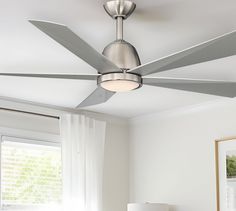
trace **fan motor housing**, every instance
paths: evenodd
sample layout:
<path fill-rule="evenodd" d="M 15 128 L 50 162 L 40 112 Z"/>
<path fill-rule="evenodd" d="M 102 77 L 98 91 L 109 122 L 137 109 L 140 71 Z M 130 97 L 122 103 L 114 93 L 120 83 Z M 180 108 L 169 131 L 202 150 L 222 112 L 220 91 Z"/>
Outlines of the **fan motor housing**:
<path fill-rule="evenodd" d="M 125 70 L 129 70 L 141 65 L 140 59 L 138 54 L 137 51 L 134 46 L 124 40 L 117 40 L 107 45 L 109 46 L 106 46 L 103 52 L 103 55 L 107 57 L 110 61 L 117 65 L 120 69 Z"/>

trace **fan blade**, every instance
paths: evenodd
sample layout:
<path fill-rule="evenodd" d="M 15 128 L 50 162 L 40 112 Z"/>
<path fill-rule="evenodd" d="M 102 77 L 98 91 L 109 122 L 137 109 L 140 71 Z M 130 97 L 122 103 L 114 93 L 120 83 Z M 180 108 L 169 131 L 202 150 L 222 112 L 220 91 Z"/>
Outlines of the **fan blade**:
<path fill-rule="evenodd" d="M 174 89 L 187 91 L 200 93 L 214 95 L 228 97 L 235 97 L 236 95 L 236 82 L 221 81 L 209 80 L 186 79 L 179 78 L 143 78 L 143 83 L 147 85 Z"/>
<path fill-rule="evenodd" d="M 121 69 L 119 68 L 105 57 L 94 49 L 79 37 L 67 27 L 66 26 L 48 22 L 30 20 L 28 21 L 45 33 L 70 51 L 96 69 L 99 73 L 116 72 L 121 72 Z"/>
<path fill-rule="evenodd" d="M 113 92 L 106 90 L 99 86 L 98 86 L 96 90 L 91 94 L 82 102 L 75 108 L 87 107 L 85 106 L 90 106 L 98 104 L 101 104 L 109 100 L 115 93 L 116 92 Z"/>
<path fill-rule="evenodd" d="M 143 76 L 151 74 L 181 67 L 195 64 L 204 62 L 218 59 L 231 56 L 236 54 L 236 31 L 232 32 L 216 38 L 195 46 L 182 51 L 152 62 L 143 65 L 131 70 L 132 73 L 136 73 Z"/>
<path fill-rule="evenodd" d="M 18 73 L 0 73 L 0 76 L 9 76 L 24 77 L 28 77 L 45 78 L 61 79 L 65 79 L 84 80 L 96 80 L 99 75 L 98 74 L 82 75 L 78 75 L 62 74 L 34 74 Z"/>

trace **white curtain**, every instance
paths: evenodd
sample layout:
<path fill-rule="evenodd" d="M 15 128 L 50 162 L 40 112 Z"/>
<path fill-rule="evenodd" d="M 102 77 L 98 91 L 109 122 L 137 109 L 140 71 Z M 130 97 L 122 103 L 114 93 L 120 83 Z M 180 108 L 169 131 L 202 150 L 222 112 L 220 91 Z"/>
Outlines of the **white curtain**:
<path fill-rule="evenodd" d="M 67 211 L 102 211 L 102 192 L 103 170 L 104 147 L 105 141 L 105 136 L 106 124 L 105 122 L 92 119 L 83 115 L 78 115 L 66 114 L 61 117 L 60 124 L 60 129 L 62 141 L 63 185 L 63 209 Z"/>

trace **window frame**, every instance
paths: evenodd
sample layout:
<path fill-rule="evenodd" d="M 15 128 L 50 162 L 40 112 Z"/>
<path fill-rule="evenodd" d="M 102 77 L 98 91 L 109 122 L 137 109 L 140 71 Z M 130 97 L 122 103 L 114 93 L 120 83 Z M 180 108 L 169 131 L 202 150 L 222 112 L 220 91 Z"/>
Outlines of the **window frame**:
<path fill-rule="evenodd" d="M 1 156 L 1 152 L 2 142 L 4 142 L 4 137 L 7 139 L 14 139 L 15 142 L 32 144 L 36 144 L 48 146 L 54 146 L 61 147 L 61 138 L 59 134 L 45 133 L 34 131 L 30 131 L 26 130 L 9 128 L 5 127 L 0 127 L 0 190 L 1 190 L 1 170 L 1 163 L 2 165 Z M 28 205 L 10 205 L 4 206 L 2 203 L 2 195 L 1 191 L 0 192 L 0 211 L 5 210 L 32 210 L 32 208 L 41 208 L 45 205 L 34 205 L 36 206 Z"/>

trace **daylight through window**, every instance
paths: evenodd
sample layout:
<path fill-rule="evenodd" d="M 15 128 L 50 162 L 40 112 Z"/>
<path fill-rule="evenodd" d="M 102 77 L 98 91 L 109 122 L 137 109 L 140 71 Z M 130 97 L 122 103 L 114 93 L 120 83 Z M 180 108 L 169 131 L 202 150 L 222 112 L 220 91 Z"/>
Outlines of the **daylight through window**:
<path fill-rule="evenodd" d="M 61 202 L 62 193 L 61 170 L 61 151 L 60 147 L 44 145 L 23 143 L 8 141 L 3 141 L 1 145 L 1 190 L 2 206 L 21 205 L 34 205 L 57 204 Z"/>

